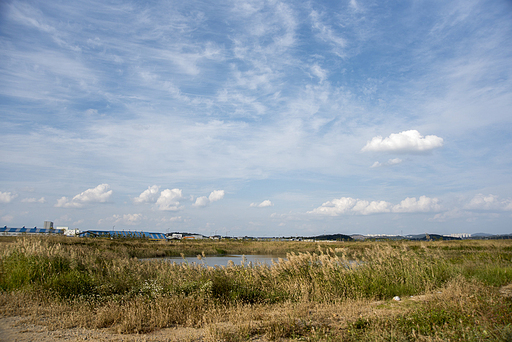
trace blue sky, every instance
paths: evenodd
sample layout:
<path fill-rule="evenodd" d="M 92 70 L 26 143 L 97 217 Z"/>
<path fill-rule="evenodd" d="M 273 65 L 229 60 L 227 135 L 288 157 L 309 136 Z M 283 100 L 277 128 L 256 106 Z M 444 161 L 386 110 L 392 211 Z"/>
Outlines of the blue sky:
<path fill-rule="evenodd" d="M 186 231 L 209 234 L 280 236 L 332 233 L 512 233 L 512 3 L 508 1 L 307 1 L 3 1 L 0 5 L 0 202 L 0 225 L 40 227 L 48 219 L 56 225 L 89 229 L 114 229 L 160 231 Z"/>

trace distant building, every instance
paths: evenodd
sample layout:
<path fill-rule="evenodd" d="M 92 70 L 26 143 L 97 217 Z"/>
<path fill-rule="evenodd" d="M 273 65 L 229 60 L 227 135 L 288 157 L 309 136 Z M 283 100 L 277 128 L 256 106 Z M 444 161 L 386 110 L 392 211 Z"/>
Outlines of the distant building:
<path fill-rule="evenodd" d="M 92 237 L 115 238 L 142 238 L 160 240 L 164 239 L 165 241 L 166 237 L 164 233 L 151 232 L 137 231 L 109 231 L 91 230 L 83 231 L 78 234 L 79 237 Z"/>
<path fill-rule="evenodd" d="M 53 222 L 51 221 L 44 221 L 44 229 L 53 229 Z"/>
<path fill-rule="evenodd" d="M 32 228 L 24 228 L 26 227 L 18 228 L 9 228 L 6 226 L 2 227 L 4 228 L 0 228 L 0 235 L 3 236 L 15 236 L 27 234 L 29 235 L 38 234 L 63 234 L 64 230 L 56 230 L 52 228 L 51 229 L 39 228 L 36 227 Z"/>
<path fill-rule="evenodd" d="M 454 237 L 463 239 L 466 238 L 470 238 L 472 235 L 468 233 L 457 233 L 455 234 L 443 235 L 449 237 Z"/>
<path fill-rule="evenodd" d="M 58 230 L 62 230 L 64 235 L 66 236 L 73 237 L 78 236 L 80 232 L 80 230 L 76 228 L 74 229 L 69 229 L 69 227 L 59 227 L 59 226 L 55 228 Z"/>
<path fill-rule="evenodd" d="M 190 235 L 184 236 L 182 238 L 183 240 L 187 239 L 188 240 L 198 240 L 203 239 L 203 236 L 198 234 L 192 234 L 194 235 Z"/>
<path fill-rule="evenodd" d="M 183 238 L 183 234 L 179 233 L 168 233 L 167 235 L 166 233 L 166 238 L 170 240 L 181 240 Z"/>

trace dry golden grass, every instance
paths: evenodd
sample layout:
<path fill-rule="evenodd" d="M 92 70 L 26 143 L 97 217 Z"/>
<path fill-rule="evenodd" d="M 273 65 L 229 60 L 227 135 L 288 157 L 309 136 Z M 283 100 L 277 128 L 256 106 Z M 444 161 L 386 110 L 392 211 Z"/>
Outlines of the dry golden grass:
<path fill-rule="evenodd" d="M 182 339 L 211 341 L 286 340 L 300 339 L 313 341 L 334 340 L 358 341 L 417 340 L 505 340 L 512 336 L 512 299 L 500 293 L 500 287 L 512 283 L 512 241 L 338 243 L 305 247 L 289 253 L 286 259 L 271 267 L 262 265 L 252 267 L 232 266 L 217 268 L 138 260 L 111 241 L 104 242 L 52 239 L 20 238 L 0 245 L 0 314 L 4 316 L 26 316 L 53 329 L 78 327 L 104 329 L 122 334 L 143 333 L 169 328 L 190 329 L 196 333 L 181 335 Z M 392 300 L 395 294 L 403 298 L 399 303 Z M 243 248 L 262 249 L 259 244 Z M 271 242 L 270 250 L 281 244 Z M 143 242 L 148 249 L 151 243 Z"/>

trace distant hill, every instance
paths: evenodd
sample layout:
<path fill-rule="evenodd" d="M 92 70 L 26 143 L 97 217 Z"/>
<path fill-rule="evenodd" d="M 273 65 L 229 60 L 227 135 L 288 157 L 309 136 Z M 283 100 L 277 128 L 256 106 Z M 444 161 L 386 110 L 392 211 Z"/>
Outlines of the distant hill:
<path fill-rule="evenodd" d="M 483 233 L 474 233 L 476 234 L 471 234 L 471 237 L 488 237 L 493 236 L 493 234 Z"/>
<path fill-rule="evenodd" d="M 429 240 L 462 240 L 460 239 L 462 238 L 445 236 L 437 234 L 420 234 L 416 235 L 407 235 L 406 238 L 412 240 L 426 241 Z"/>
<path fill-rule="evenodd" d="M 329 234 L 325 235 L 322 235 L 311 237 L 306 238 L 309 239 L 320 240 L 339 241 L 352 241 L 353 239 L 352 237 L 347 235 L 341 234 Z"/>

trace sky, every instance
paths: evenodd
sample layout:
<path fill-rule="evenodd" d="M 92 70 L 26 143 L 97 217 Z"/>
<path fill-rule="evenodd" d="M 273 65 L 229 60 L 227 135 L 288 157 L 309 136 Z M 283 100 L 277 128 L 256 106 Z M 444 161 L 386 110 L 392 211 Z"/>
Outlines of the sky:
<path fill-rule="evenodd" d="M 235 236 L 309 236 L 327 234 L 512 233 L 512 1 L 506 0 L 403 1 L 359 0 L 323 1 L 195 1 L 94 1 L 5 1 L 0 4 L 0 225 L 11 227 L 42 227 L 45 220 L 69 228 L 215 234 Z"/>

